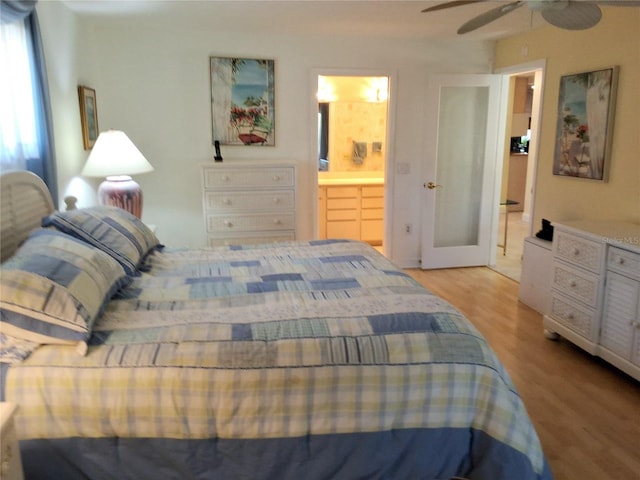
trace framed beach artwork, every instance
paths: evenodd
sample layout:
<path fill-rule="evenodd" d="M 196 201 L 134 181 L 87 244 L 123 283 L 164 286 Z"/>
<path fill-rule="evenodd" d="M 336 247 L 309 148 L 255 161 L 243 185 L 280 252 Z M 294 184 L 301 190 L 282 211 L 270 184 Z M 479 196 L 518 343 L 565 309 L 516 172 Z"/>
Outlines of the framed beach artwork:
<path fill-rule="evenodd" d="M 618 67 L 612 67 L 604 69 L 562 76 L 560 80 L 559 100 L 558 104 L 556 138 L 554 153 L 553 174 L 558 175 L 583 178 L 602 181 L 606 181 L 612 140 Z"/>
<path fill-rule="evenodd" d="M 97 114 L 96 93 L 94 89 L 83 86 L 79 86 L 78 91 L 80 107 L 81 124 L 83 139 L 83 145 L 85 150 L 91 149 L 95 143 L 99 134 Z"/>
<path fill-rule="evenodd" d="M 219 57 L 210 57 L 212 133 L 212 143 L 218 142 L 223 145 L 275 146 L 274 73 L 274 60 Z"/>

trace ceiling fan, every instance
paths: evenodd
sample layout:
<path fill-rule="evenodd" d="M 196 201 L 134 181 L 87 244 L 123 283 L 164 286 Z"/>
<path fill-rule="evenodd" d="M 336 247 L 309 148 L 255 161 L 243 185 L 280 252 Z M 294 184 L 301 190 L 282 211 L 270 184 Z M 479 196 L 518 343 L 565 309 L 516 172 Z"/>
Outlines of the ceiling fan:
<path fill-rule="evenodd" d="M 463 34 L 475 30 L 525 5 L 532 11 L 540 11 L 543 18 L 549 23 L 562 29 L 579 30 L 591 28 L 599 22 L 602 16 L 602 12 L 598 5 L 640 7 L 640 1 L 632 0 L 528 0 L 524 1 L 515 1 L 501 5 L 473 18 L 464 24 L 458 29 L 457 34 Z M 476 3 L 483 2 L 488 0 L 455 0 L 445 2 L 422 10 L 422 12 L 431 12 Z"/>

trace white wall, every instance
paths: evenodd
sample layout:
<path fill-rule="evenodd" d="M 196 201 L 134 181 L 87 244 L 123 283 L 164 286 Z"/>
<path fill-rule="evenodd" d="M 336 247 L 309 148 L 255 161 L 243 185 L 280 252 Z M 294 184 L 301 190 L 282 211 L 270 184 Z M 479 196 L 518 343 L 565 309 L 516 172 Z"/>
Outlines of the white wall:
<path fill-rule="evenodd" d="M 83 150 L 82 136 L 79 111 L 78 85 L 90 85 L 95 77 L 96 65 L 91 49 L 92 45 L 90 33 L 80 21 L 60 2 L 39 2 L 36 7 L 43 41 L 52 108 L 54 142 L 57 164 L 59 196 L 59 207 L 64 208 L 64 196 L 72 195 L 85 199 L 85 205 L 97 203 L 95 192 L 97 184 L 77 176 L 84 165 L 88 153 Z"/>
<path fill-rule="evenodd" d="M 389 191 L 393 194 L 391 211 L 388 215 L 392 234 L 390 255 L 400 266 L 416 266 L 419 256 L 420 199 L 422 195 L 420 164 L 422 158 L 426 77 L 431 72 L 490 72 L 494 45 L 459 39 L 447 41 L 342 37 L 290 37 L 256 32 L 220 33 L 179 25 L 170 28 L 132 28 L 114 19 L 98 24 L 77 17 L 59 2 L 39 2 L 37 7 L 43 34 L 51 87 L 60 192 L 78 195 L 80 207 L 95 204 L 94 190 L 87 190 L 87 182 L 76 179 L 88 154 L 82 150 L 76 85 L 83 84 L 96 89 L 100 131 L 112 128 L 124 130 L 155 167 L 154 172 L 136 177 L 145 192 L 144 221 L 157 225 L 160 239 L 168 245 L 202 246 L 205 242 L 200 189 L 200 164 L 212 160 L 209 78 L 209 56 L 224 56 L 274 59 L 276 63 L 276 147 L 223 147 L 224 162 L 242 158 L 266 158 L 295 161 L 299 166 L 298 215 L 298 239 L 310 239 L 314 233 L 316 186 L 316 160 L 310 153 L 316 140 L 311 123 L 313 99 L 311 72 L 320 68 L 383 70 L 394 73 L 398 85 L 392 86 L 395 124 L 389 159 Z M 409 163 L 410 174 L 394 175 L 396 163 Z M 412 235 L 405 234 L 402 227 L 407 222 L 416 226 Z M 88 178 L 91 189 L 99 182 Z"/>

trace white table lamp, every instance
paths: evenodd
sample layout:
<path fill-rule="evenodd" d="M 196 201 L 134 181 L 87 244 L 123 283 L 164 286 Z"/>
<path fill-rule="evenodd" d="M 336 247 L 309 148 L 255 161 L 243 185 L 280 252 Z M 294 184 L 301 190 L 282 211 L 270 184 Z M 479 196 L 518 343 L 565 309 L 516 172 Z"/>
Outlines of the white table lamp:
<path fill-rule="evenodd" d="M 124 132 L 115 130 L 110 130 L 100 133 L 90 153 L 81 175 L 92 177 L 106 177 L 105 181 L 100 184 L 98 191 L 98 197 L 100 205 L 112 205 L 122 208 L 141 219 L 142 211 L 142 191 L 138 183 L 133 180 L 130 175 L 150 172 L 155 170 Z"/>

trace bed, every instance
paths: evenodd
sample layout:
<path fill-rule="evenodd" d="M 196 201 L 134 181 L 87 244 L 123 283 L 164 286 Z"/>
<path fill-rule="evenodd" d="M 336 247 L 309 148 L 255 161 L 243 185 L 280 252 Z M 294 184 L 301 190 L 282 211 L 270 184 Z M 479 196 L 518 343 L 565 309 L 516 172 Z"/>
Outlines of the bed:
<path fill-rule="evenodd" d="M 2 175 L 2 370 L 1 399 L 19 405 L 16 423 L 26 479 L 451 479 L 552 479 L 551 473 L 524 405 L 504 368 L 477 329 L 448 303 L 427 291 L 370 246 L 356 241 L 333 240 L 189 249 L 164 247 L 139 220 L 98 206 L 73 212 L 55 212 L 42 181 L 25 172 Z M 46 306 L 23 298 L 25 290 L 43 291 L 48 284 Z M 63 306 L 49 307 L 51 296 L 62 296 L 76 308 L 72 314 Z M 101 291 L 96 300 L 89 291 Z M 41 266 L 61 263 L 54 269 Z"/>

